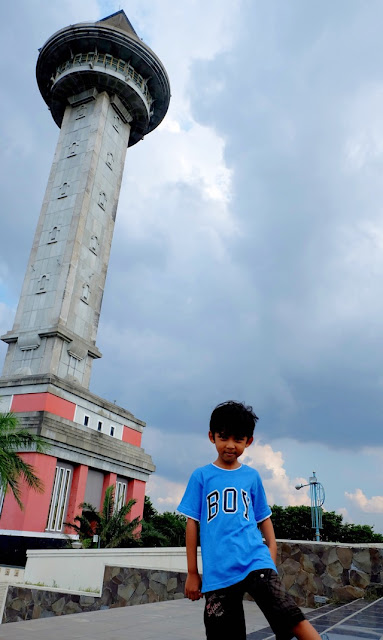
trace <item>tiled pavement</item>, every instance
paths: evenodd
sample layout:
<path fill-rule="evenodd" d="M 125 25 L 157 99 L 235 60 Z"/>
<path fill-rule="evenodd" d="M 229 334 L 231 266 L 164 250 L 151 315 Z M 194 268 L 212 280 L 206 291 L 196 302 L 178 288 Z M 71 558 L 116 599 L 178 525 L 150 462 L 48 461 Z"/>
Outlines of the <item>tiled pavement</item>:
<path fill-rule="evenodd" d="M 187 640 L 201 640 L 205 637 L 202 618 L 204 601 L 193 602 L 186 600 L 181 600 L 105 610 L 84 614 L 79 614 L 0 625 L 0 640 L 96 640 Z M 325 640 L 383 640 L 383 598 L 372 603 L 362 600 L 341 606 L 327 605 L 319 609 L 306 611 L 306 615 Z M 274 636 L 264 617 L 253 602 L 244 602 L 248 636 L 248 640 L 272 640 Z"/>
<path fill-rule="evenodd" d="M 321 635 L 324 640 L 355 640 L 359 639 L 368 640 L 383 640 L 383 598 L 372 602 L 360 599 L 348 604 L 338 606 L 334 605 L 327 605 L 306 613 L 306 616 Z M 247 640 L 272 640 L 274 635 L 270 627 L 252 632 L 247 636 Z"/>
<path fill-rule="evenodd" d="M 0 640 L 144 640 L 203 640 L 205 636 L 203 621 L 204 600 L 194 602 L 184 599 L 172 601 L 118 608 L 81 614 L 77 614 L 37 620 L 0 625 Z M 255 631 L 266 626 L 267 622 L 257 607 L 251 602 L 244 602 L 248 631 Z"/>

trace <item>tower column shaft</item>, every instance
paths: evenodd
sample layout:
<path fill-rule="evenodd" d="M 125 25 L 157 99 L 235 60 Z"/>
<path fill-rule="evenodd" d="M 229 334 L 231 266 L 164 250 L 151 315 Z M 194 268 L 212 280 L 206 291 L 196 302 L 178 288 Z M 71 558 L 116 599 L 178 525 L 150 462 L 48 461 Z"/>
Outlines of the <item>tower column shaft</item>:
<path fill-rule="evenodd" d="M 90 94 L 71 97 L 72 106 L 67 106 L 41 211 L 13 328 L 3 339 L 10 344 L 2 376 L 54 373 L 62 378 L 73 379 L 88 388 L 93 358 L 101 356 L 96 347 L 96 337 L 109 258 L 119 195 L 130 131 L 129 115 L 116 97 L 94 91 Z"/>

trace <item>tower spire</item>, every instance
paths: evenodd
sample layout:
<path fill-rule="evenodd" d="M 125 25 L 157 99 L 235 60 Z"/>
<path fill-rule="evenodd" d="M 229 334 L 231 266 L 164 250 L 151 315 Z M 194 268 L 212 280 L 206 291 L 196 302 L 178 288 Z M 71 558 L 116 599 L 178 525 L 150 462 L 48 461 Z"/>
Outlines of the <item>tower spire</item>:
<path fill-rule="evenodd" d="M 110 25 L 123 30 L 130 34 L 132 34 L 138 37 L 131 23 L 123 10 L 120 10 L 104 18 L 99 21 L 101 23 L 106 23 Z"/>

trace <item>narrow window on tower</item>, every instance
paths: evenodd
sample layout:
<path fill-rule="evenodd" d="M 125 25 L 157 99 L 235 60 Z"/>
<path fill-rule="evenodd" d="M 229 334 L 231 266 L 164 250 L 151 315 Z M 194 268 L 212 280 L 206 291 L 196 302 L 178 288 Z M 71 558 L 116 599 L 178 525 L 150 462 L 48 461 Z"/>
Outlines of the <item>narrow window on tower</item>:
<path fill-rule="evenodd" d="M 83 118 L 86 116 L 86 112 L 87 106 L 84 104 L 83 104 L 79 106 L 76 111 L 76 120 Z"/>
<path fill-rule="evenodd" d="M 116 114 L 114 116 L 113 127 L 117 132 L 118 134 L 120 130 L 120 125 L 121 121 L 120 117 Z"/>
<path fill-rule="evenodd" d="M 60 188 L 58 197 L 59 199 L 62 198 L 67 197 L 69 189 L 69 184 L 68 182 L 64 182 Z"/>
<path fill-rule="evenodd" d="M 110 429 L 110 435 L 113 436 L 114 436 L 115 431 L 115 427 L 113 426 L 111 426 Z"/>
<path fill-rule="evenodd" d="M 88 415 L 84 415 L 84 420 L 83 422 L 84 426 L 88 426 L 89 424 L 89 417 Z"/>
<path fill-rule="evenodd" d="M 110 152 L 108 152 L 107 155 L 106 165 L 112 170 L 113 166 L 114 158 L 113 159 L 113 154 Z"/>
<path fill-rule="evenodd" d="M 76 155 L 77 154 L 79 145 L 77 141 L 73 141 L 69 147 L 68 157 L 71 157 Z"/>
<path fill-rule="evenodd" d="M 45 293 L 46 291 L 47 281 L 49 280 L 49 276 L 47 274 L 43 274 L 38 281 L 38 288 L 37 293 Z"/>
<path fill-rule="evenodd" d="M 98 236 L 94 235 L 91 237 L 90 246 L 90 250 L 97 255 L 99 246 Z"/>
<path fill-rule="evenodd" d="M 98 421 L 98 425 L 97 428 L 98 432 L 102 432 L 102 425 L 103 425 L 102 421 Z"/>
<path fill-rule="evenodd" d="M 104 210 L 106 209 L 106 205 L 107 199 L 105 192 L 100 192 L 99 195 L 98 203 L 100 207 Z"/>
<path fill-rule="evenodd" d="M 85 283 L 83 286 L 81 300 L 87 303 L 88 303 L 90 295 L 90 289 L 89 285 Z"/>
<path fill-rule="evenodd" d="M 59 232 L 59 228 L 56 226 L 54 226 L 50 232 L 49 234 L 49 238 L 48 243 L 52 243 L 57 242 L 57 237 Z"/>

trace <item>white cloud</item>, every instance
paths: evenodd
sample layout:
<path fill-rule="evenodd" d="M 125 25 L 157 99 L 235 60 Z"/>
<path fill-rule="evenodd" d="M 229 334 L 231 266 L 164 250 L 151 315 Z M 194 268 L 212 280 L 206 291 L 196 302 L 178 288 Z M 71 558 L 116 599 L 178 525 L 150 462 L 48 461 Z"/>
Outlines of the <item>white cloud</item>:
<path fill-rule="evenodd" d="M 212 130 L 198 124 L 190 118 L 190 126 L 183 130 L 171 108 L 162 125 L 141 142 L 128 150 L 119 206 L 121 211 L 124 207 L 125 197 L 135 205 L 140 197 L 147 196 L 153 203 L 153 197 L 160 186 L 181 182 L 193 185 L 200 185 L 203 197 L 221 201 L 227 205 L 231 195 L 231 178 L 232 172 L 226 167 L 223 156 L 224 146 L 222 139 Z M 226 211 L 226 218 L 230 213 Z"/>
<path fill-rule="evenodd" d="M 381 83 L 377 84 L 366 84 L 358 88 L 358 94 L 350 104 L 349 112 L 345 114 L 346 136 L 344 148 L 345 170 L 357 175 L 363 170 L 375 170 L 379 168 L 383 159 L 383 125 L 381 115 L 383 104 L 383 87 Z"/>
<path fill-rule="evenodd" d="M 223 158 L 223 141 L 212 128 L 202 126 L 196 122 L 191 113 L 188 91 L 192 62 L 196 59 L 209 60 L 229 47 L 235 37 L 240 5 L 238 0 L 227 5 L 223 11 L 219 0 L 212 0 L 208 5 L 202 0 L 193 0 L 185 5 L 176 6 L 172 0 L 142 0 L 129 3 L 129 7 L 123 7 L 136 30 L 159 56 L 169 75 L 172 91 L 169 111 L 157 130 L 129 152 L 120 202 L 120 210 L 124 209 L 124 190 L 128 194 L 133 186 L 133 206 L 144 194 L 150 198 L 146 210 L 159 186 L 180 181 L 195 185 L 199 183 L 202 197 L 227 203 L 230 196 L 231 172 L 225 165 Z M 135 183 L 137 178 L 141 182 L 138 193 Z M 228 210 L 221 214 L 228 220 Z M 196 33 L 198 33 L 198 46 L 196 46 Z M 150 158 L 150 171 L 148 171 L 148 158 Z"/>
<path fill-rule="evenodd" d="M 352 523 L 354 522 L 349 513 L 347 509 L 348 508 L 342 507 L 337 509 L 336 508 L 336 513 L 337 513 L 343 516 L 343 522 L 346 523 Z"/>
<path fill-rule="evenodd" d="M 359 508 L 366 513 L 383 513 L 383 496 L 372 496 L 371 498 L 367 498 L 366 496 L 360 488 L 357 488 L 354 493 L 345 492 L 346 498 Z"/>
<path fill-rule="evenodd" d="M 151 476 L 149 481 L 146 486 L 147 486 L 146 493 L 151 498 L 153 505 L 159 512 L 170 511 L 175 511 L 182 498 L 185 488 L 184 484 L 171 481 L 157 474 Z"/>
<path fill-rule="evenodd" d="M 263 472 L 266 472 L 263 481 L 269 504 L 276 504 L 284 506 L 310 505 L 310 501 L 307 487 L 297 491 L 294 485 L 301 484 L 306 484 L 306 479 L 298 477 L 289 478 L 285 469 L 283 456 L 281 451 L 274 451 L 269 444 L 264 444 L 257 441 L 246 450 L 246 455 L 243 460 L 247 465 L 256 467 L 262 478 Z"/>

